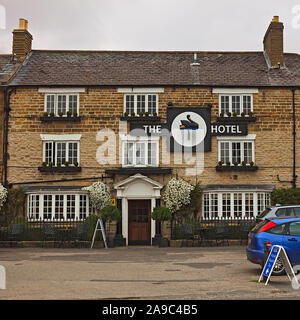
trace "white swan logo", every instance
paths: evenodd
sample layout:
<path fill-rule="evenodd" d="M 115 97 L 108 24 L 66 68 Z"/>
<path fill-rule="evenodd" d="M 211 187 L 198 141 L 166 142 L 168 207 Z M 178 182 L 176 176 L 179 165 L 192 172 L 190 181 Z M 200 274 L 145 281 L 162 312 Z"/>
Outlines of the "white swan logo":
<path fill-rule="evenodd" d="M 194 147 L 200 144 L 204 140 L 207 133 L 207 127 L 205 122 L 203 118 L 198 114 L 194 112 L 183 112 L 176 117 L 173 122 L 171 126 L 171 132 L 174 139 L 179 145 L 186 147 Z"/>

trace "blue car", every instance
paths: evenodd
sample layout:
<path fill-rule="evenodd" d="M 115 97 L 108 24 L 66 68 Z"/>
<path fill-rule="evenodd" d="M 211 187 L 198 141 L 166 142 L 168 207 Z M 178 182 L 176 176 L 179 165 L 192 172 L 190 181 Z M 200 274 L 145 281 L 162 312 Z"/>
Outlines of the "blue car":
<path fill-rule="evenodd" d="M 253 228 L 249 234 L 248 239 L 248 245 L 246 249 L 247 255 L 247 259 L 253 263 L 261 265 L 263 268 L 266 257 L 266 252 L 274 245 L 278 245 L 283 246 L 289 258 L 291 265 L 300 265 L 300 217 L 289 217 L 291 218 L 284 217 L 280 218 L 276 217 L 277 218 L 270 218 L 262 221 Z M 285 273 L 283 263 L 278 258 L 278 261 L 274 267 L 273 272 L 274 275 L 281 275 Z"/>

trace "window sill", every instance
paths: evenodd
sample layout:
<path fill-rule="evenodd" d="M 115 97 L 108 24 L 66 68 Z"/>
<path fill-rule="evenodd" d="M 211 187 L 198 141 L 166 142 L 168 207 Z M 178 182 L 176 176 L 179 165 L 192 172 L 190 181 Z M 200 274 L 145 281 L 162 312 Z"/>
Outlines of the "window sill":
<path fill-rule="evenodd" d="M 74 116 L 68 117 L 70 116 L 65 117 L 53 116 L 54 117 L 48 116 L 42 116 L 41 118 L 40 116 L 40 121 L 45 122 L 57 122 L 65 121 L 74 122 L 79 122 L 81 121 L 81 117 L 72 117 Z"/>
<path fill-rule="evenodd" d="M 230 116 L 232 117 L 223 116 L 225 117 L 217 117 L 217 122 L 255 122 L 257 121 L 257 117 L 246 117 L 248 116 L 243 117 L 239 116 L 234 117 Z"/>
<path fill-rule="evenodd" d="M 145 116 L 141 117 L 137 116 L 123 116 L 119 119 L 122 121 L 142 122 L 147 122 L 145 123 L 154 122 L 159 122 L 161 121 L 161 117 L 155 116 Z"/>
<path fill-rule="evenodd" d="M 216 166 L 216 171 L 223 172 L 235 171 L 244 172 L 253 172 L 258 170 L 258 166 L 229 166 L 225 165 L 221 166 L 217 165 L 219 166 Z"/>
<path fill-rule="evenodd" d="M 45 167 L 43 166 L 38 168 L 38 169 L 40 172 L 49 173 L 62 173 L 73 172 L 71 173 L 81 172 L 82 167 L 77 167 L 73 166 L 69 167 Z"/>

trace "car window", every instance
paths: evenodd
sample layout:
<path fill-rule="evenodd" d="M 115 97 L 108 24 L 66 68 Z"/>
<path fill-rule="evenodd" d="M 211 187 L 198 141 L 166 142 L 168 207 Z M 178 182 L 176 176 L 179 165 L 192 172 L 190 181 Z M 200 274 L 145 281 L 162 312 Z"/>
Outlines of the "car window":
<path fill-rule="evenodd" d="M 292 236 L 300 236 L 300 221 L 296 222 L 294 222 L 290 223 L 289 228 L 289 234 Z"/>
<path fill-rule="evenodd" d="M 286 224 L 282 224 L 277 226 L 276 226 L 266 231 L 268 233 L 274 234 L 281 235 L 285 234 L 285 228 Z"/>
<path fill-rule="evenodd" d="M 295 207 L 294 210 L 295 216 L 300 216 L 300 207 Z"/>
<path fill-rule="evenodd" d="M 261 218 L 262 218 L 266 216 L 271 210 L 270 208 L 266 208 L 266 209 L 256 217 Z"/>
<path fill-rule="evenodd" d="M 277 217 L 282 217 L 286 216 L 286 209 L 285 208 L 281 208 L 277 210 L 275 214 L 276 214 Z"/>

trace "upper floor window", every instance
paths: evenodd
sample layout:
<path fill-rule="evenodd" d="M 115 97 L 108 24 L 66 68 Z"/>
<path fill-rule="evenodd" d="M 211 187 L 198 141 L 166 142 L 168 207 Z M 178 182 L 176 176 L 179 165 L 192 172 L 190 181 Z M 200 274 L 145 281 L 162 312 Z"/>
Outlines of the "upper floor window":
<path fill-rule="evenodd" d="M 139 139 L 135 137 L 131 137 L 127 136 L 126 138 L 123 138 L 122 149 L 123 147 L 122 154 L 122 161 L 123 167 L 145 167 L 149 166 L 156 167 L 159 165 L 159 141 L 156 137 L 154 138 Z"/>
<path fill-rule="evenodd" d="M 81 135 L 41 135 L 43 142 L 43 161 L 46 165 L 59 166 L 79 166 L 80 158 L 80 141 Z"/>
<path fill-rule="evenodd" d="M 240 165 L 244 163 L 244 164 L 248 165 L 255 162 L 255 147 L 254 143 L 255 139 L 255 135 L 248 135 L 248 136 L 241 138 L 218 137 L 219 158 L 218 161 L 225 165 L 228 164 L 236 164 Z"/>
<path fill-rule="evenodd" d="M 249 94 L 241 95 L 237 95 L 233 94 L 231 95 L 225 94 L 227 95 L 220 95 L 219 102 L 219 113 L 224 115 L 225 116 L 231 115 L 240 116 L 242 115 L 247 116 L 251 115 L 252 112 L 253 114 L 253 96 Z"/>
<path fill-rule="evenodd" d="M 138 115 L 142 113 L 149 113 L 150 115 L 157 114 L 158 112 L 158 95 L 156 94 L 127 94 L 125 95 L 124 108 L 124 112 L 128 113 L 129 115 L 133 114 Z"/>
<path fill-rule="evenodd" d="M 79 94 L 75 94 L 71 93 L 73 94 L 46 94 L 45 97 L 45 111 L 49 114 L 53 114 L 56 116 L 71 116 L 78 115 L 79 113 Z"/>

